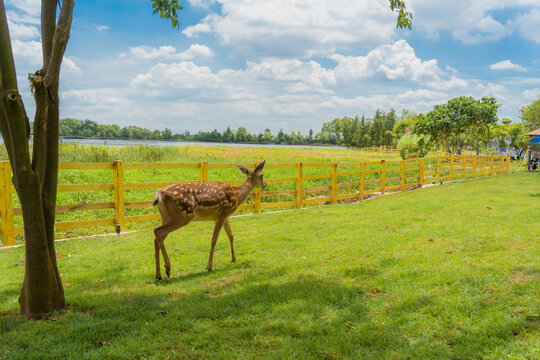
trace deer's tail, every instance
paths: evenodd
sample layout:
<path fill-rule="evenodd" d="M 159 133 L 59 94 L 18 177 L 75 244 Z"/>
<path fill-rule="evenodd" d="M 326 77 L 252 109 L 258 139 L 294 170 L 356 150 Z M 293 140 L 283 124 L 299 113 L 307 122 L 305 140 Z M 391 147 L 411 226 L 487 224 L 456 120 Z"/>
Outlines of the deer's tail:
<path fill-rule="evenodd" d="M 153 206 L 157 205 L 160 202 L 161 198 L 161 193 L 158 191 L 156 191 L 155 195 L 155 199 L 153 203 Z"/>

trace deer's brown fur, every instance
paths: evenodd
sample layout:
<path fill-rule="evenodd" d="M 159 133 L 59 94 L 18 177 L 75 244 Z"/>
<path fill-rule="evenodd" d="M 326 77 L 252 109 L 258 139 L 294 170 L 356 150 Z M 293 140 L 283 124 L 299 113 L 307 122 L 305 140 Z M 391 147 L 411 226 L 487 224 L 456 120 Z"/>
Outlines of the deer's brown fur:
<path fill-rule="evenodd" d="M 159 254 L 162 253 L 165 264 L 166 275 L 170 275 L 170 261 L 163 242 L 169 233 L 187 224 L 193 220 L 215 221 L 209 258 L 207 266 L 208 271 L 212 270 L 213 253 L 220 230 L 224 227 L 229 239 L 231 248 L 232 262 L 236 261 L 234 250 L 234 238 L 227 218 L 234 213 L 238 207 L 247 197 L 254 187 L 263 188 L 266 184 L 263 179 L 262 172 L 265 161 L 251 171 L 239 165 L 239 168 L 247 177 L 243 184 L 237 187 L 221 183 L 178 183 L 163 188 L 156 191 L 154 205 L 158 206 L 163 224 L 155 229 L 155 245 L 156 279 L 161 279 Z"/>

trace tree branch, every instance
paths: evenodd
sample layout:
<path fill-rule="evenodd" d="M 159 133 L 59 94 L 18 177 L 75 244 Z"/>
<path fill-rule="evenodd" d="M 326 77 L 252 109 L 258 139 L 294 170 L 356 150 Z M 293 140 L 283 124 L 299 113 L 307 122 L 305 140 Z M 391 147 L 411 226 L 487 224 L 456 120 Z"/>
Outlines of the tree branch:
<path fill-rule="evenodd" d="M 41 29 L 42 41 L 43 63 L 43 69 L 47 69 L 49 65 L 53 44 L 53 39 L 56 28 L 56 11 L 58 0 L 42 0 L 41 9 Z"/>
<path fill-rule="evenodd" d="M 18 164 L 20 169 L 29 170 L 30 163 L 28 146 L 27 127 L 28 118 L 26 116 L 20 95 L 17 88 L 17 81 L 7 20 L 5 13 L 4 1 L 0 0 L 0 101 L 2 104 L 0 107 L 0 128 L 14 171 Z"/>
<path fill-rule="evenodd" d="M 69 37 L 72 19 L 74 4 L 74 0 L 64 0 L 62 6 L 53 38 L 52 49 L 50 59 L 48 66 L 45 70 L 45 76 L 43 80 L 44 85 L 48 90 L 56 81 L 57 83 L 59 77 L 61 64 Z"/>

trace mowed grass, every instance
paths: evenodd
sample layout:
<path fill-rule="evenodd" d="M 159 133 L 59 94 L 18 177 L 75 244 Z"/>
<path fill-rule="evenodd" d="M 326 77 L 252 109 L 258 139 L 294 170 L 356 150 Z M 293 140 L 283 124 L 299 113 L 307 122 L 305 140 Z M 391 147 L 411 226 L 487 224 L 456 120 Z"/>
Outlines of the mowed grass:
<path fill-rule="evenodd" d="M 211 233 L 212 223 L 194 223 L 171 234 L 165 242 L 172 262 L 172 278 L 154 282 L 153 234 L 150 229 L 132 234 L 57 243 L 58 259 L 69 309 L 44 321 L 28 321 L 17 314 L 17 299 L 23 276 L 23 249 L 0 250 L 0 324 L 0 357 L 14 359 L 72 358 L 77 359 L 489 359 L 536 359 L 540 357 L 540 233 L 540 176 L 522 173 L 446 184 L 383 197 L 361 203 L 326 206 L 231 219 L 238 261 L 230 264 L 229 244 L 224 233 L 219 238 L 212 274 L 205 271 Z"/>

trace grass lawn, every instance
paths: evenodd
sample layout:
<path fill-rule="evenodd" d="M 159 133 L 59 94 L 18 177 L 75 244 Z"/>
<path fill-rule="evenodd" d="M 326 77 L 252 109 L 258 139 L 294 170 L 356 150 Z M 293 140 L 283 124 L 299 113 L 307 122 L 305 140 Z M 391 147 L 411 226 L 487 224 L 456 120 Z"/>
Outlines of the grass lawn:
<path fill-rule="evenodd" d="M 214 258 L 214 271 L 208 274 L 205 269 L 211 237 L 211 223 L 194 223 L 171 234 L 165 243 L 172 262 L 172 277 L 155 283 L 152 229 L 121 236 L 70 240 L 56 245 L 69 310 L 43 321 L 29 321 L 18 315 L 17 299 L 23 276 L 23 248 L 0 250 L 0 358 L 21 359 L 69 358 L 78 359 L 247 359 L 251 358 L 334 359 L 540 359 L 540 177 L 536 174 L 521 173 L 446 184 L 358 203 L 318 207 L 231 219 L 238 261 L 231 264 L 228 240 L 222 232 Z"/>

